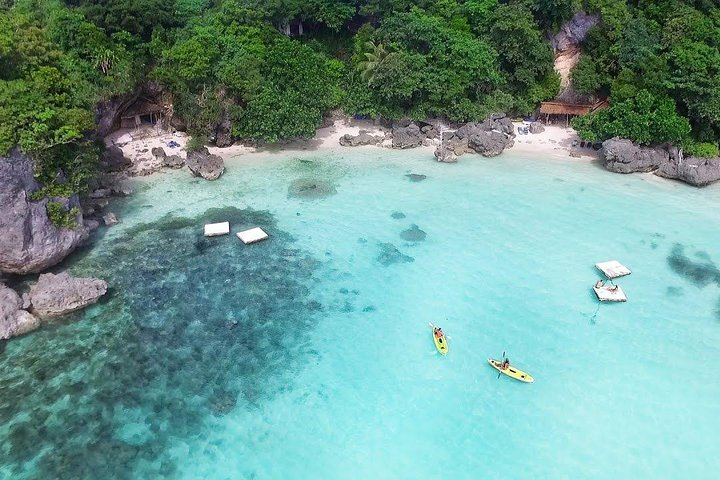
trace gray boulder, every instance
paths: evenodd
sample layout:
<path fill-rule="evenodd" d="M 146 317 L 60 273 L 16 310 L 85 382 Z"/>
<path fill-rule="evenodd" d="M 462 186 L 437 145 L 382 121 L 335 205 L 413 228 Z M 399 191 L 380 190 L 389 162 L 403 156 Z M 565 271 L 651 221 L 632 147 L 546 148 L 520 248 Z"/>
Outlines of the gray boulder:
<path fill-rule="evenodd" d="M 481 131 L 474 134 L 469 138 L 468 146 L 480 154 L 486 157 L 493 157 L 498 155 L 503 152 L 504 149 L 512 144 L 512 140 L 506 134 L 493 130 L 491 131 Z"/>
<path fill-rule="evenodd" d="M 531 122 L 529 126 L 529 132 L 532 134 L 537 134 L 541 133 L 545 131 L 545 129 L 542 123 L 540 122 Z"/>
<path fill-rule="evenodd" d="M 413 148 L 420 146 L 425 138 L 425 135 L 415 123 L 410 123 L 408 126 L 402 126 L 398 125 L 393 127 L 392 132 L 392 148 L 400 149 Z"/>
<path fill-rule="evenodd" d="M 103 221 L 106 226 L 111 226 L 115 225 L 119 223 L 119 221 L 116 215 L 112 212 L 108 212 L 102 216 L 103 220 Z"/>
<path fill-rule="evenodd" d="M 162 165 L 165 167 L 174 168 L 182 168 L 185 164 L 185 160 L 177 155 L 171 155 L 167 156 L 163 159 Z"/>
<path fill-rule="evenodd" d="M 117 145 L 113 145 L 106 148 L 101 157 L 101 167 L 106 172 L 115 172 L 123 170 L 132 165 L 131 159 L 125 157 L 123 151 Z"/>
<path fill-rule="evenodd" d="M 608 170 L 619 173 L 646 172 L 651 172 L 656 170 L 669 160 L 669 154 L 667 150 L 661 147 L 642 147 L 633 143 L 629 140 L 616 138 L 605 140 L 602 145 L 602 154 L 605 160 L 604 165 Z"/>
<path fill-rule="evenodd" d="M 383 139 L 379 137 L 371 135 L 368 131 L 364 130 L 360 130 L 359 134 L 354 136 L 349 134 L 343 135 L 339 140 L 340 145 L 352 147 L 366 145 L 375 145 L 383 141 Z"/>
<path fill-rule="evenodd" d="M 33 160 L 15 149 L 10 152 L 9 157 L 0 157 L 0 271 L 21 274 L 40 272 L 58 263 L 88 237 L 89 231 L 83 224 L 82 214 L 77 217 L 78 228 L 73 229 L 58 228 L 49 220 L 46 207 L 48 198 L 33 202 L 29 196 L 41 187 L 33 176 Z M 74 195 L 69 199 L 54 198 L 53 201 L 61 203 L 67 208 L 79 206 L 78 196 Z"/>
<path fill-rule="evenodd" d="M 231 132 L 232 122 L 228 113 L 229 112 L 225 112 L 215 128 L 215 134 L 212 140 L 217 147 L 223 148 L 231 146 L 233 144 L 233 140 Z"/>
<path fill-rule="evenodd" d="M 162 147 L 155 147 L 151 149 L 151 153 L 155 159 L 159 161 L 162 161 L 168 156 Z"/>
<path fill-rule="evenodd" d="M 438 162 L 449 163 L 453 163 L 457 162 L 458 156 L 452 148 L 446 143 L 437 147 L 434 154 Z"/>
<path fill-rule="evenodd" d="M 63 315 L 78 310 L 96 302 L 107 290 L 107 283 L 103 280 L 91 278 L 73 278 L 65 272 L 56 275 L 51 273 L 41 274 L 36 284 L 30 288 L 31 312 L 40 318 L 48 318 Z"/>
<path fill-rule="evenodd" d="M 0 340 L 3 340 L 18 336 L 36 329 L 40 326 L 40 320 L 28 312 L 23 309 L 23 301 L 19 295 L 13 290 L 0 283 Z"/>
<path fill-rule="evenodd" d="M 720 180 L 720 158 L 709 159 L 705 158 L 689 157 L 683 159 L 672 156 L 667 162 L 662 164 L 655 172 L 657 176 L 673 179 L 678 179 L 694 186 L 705 186 Z"/>
<path fill-rule="evenodd" d="M 222 158 L 217 155 L 211 155 L 206 147 L 201 150 L 188 153 L 186 164 L 194 176 L 198 176 L 206 179 L 207 180 L 215 180 L 221 176 L 224 171 L 224 162 Z"/>

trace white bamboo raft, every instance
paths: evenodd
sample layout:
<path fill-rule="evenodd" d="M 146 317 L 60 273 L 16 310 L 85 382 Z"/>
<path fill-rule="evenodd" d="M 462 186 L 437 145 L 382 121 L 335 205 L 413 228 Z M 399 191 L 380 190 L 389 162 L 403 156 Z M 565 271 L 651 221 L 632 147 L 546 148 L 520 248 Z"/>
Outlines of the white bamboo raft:
<path fill-rule="evenodd" d="M 204 227 L 204 236 L 209 237 L 225 235 L 229 234 L 230 230 L 229 222 L 219 222 L 221 223 L 206 224 Z"/>
<path fill-rule="evenodd" d="M 610 261 L 597 263 L 595 266 L 609 279 L 613 279 L 631 274 L 630 269 L 615 260 Z"/>
<path fill-rule="evenodd" d="M 245 244 L 249 244 L 258 242 L 266 239 L 269 237 L 267 233 L 263 231 L 260 227 L 256 227 L 245 231 L 237 232 L 237 237 Z"/>
<path fill-rule="evenodd" d="M 601 302 L 609 301 L 612 302 L 626 302 L 627 300 L 625 293 L 620 286 L 606 286 L 604 285 L 599 287 L 597 286 L 593 286 L 593 290 Z"/>

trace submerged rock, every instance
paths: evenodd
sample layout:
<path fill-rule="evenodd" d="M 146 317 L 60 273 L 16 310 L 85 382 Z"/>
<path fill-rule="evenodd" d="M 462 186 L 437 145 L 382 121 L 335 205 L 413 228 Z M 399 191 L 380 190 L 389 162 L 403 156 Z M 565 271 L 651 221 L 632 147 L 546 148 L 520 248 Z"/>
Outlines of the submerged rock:
<path fill-rule="evenodd" d="M 425 231 L 421 230 L 416 224 L 412 224 L 411 227 L 401 232 L 400 236 L 403 240 L 415 242 L 424 241 L 427 235 Z"/>
<path fill-rule="evenodd" d="M 414 258 L 402 253 L 391 243 L 379 243 L 381 251 L 376 260 L 384 266 L 388 266 L 397 263 L 403 263 L 414 262 Z"/>
<path fill-rule="evenodd" d="M 0 283 L 0 340 L 7 339 L 27 333 L 38 328 L 41 323 L 39 319 L 23 309 L 23 299 L 13 290 Z"/>
<path fill-rule="evenodd" d="M 394 219 L 402 219 L 406 217 L 407 216 L 403 213 L 398 211 L 394 211 L 393 213 L 392 211 L 391 217 Z"/>
<path fill-rule="evenodd" d="M 186 164 L 193 175 L 201 177 L 207 180 L 215 180 L 219 178 L 224 171 L 224 161 L 220 156 L 210 154 L 206 147 L 201 150 L 188 153 Z"/>
<path fill-rule="evenodd" d="M 49 200 L 45 198 L 34 202 L 30 196 L 41 188 L 33 176 L 33 160 L 15 149 L 6 157 L 0 157 L 0 271 L 23 274 L 40 272 L 58 263 L 88 237 L 89 231 L 83 224 L 81 213 L 77 217 L 77 227 L 73 229 L 58 228 L 49 220 L 46 206 Z M 60 203 L 67 209 L 80 205 L 76 194 L 68 199 L 53 198 L 52 201 Z"/>
<path fill-rule="evenodd" d="M 311 199 L 315 199 L 324 198 L 336 194 L 337 192 L 334 186 L 330 183 L 324 180 L 301 178 L 293 181 L 290 185 L 288 191 L 289 196 L 293 197 Z"/>
<path fill-rule="evenodd" d="M 72 278 L 66 271 L 56 275 L 51 273 L 41 274 L 36 284 L 31 287 L 29 297 L 31 305 L 31 312 L 41 318 L 48 318 L 63 315 L 83 308 L 96 302 L 107 290 L 107 283 L 103 280 L 91 278 Z"/>
<path fill-rule="evenodd" d="M 414 183 L 420 182 L 428 178 L 427 177 L 426 175 L 420 174 L 411 173 L 404 175 L 412 182 L 416 182 Z"/>

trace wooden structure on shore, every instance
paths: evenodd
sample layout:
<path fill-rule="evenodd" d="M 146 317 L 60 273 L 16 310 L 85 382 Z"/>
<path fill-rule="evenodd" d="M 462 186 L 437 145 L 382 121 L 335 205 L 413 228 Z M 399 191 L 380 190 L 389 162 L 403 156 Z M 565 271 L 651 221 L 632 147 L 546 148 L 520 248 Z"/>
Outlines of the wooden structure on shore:
<path fill-rule="evenodd" d="M 542 102 L 539 110 L 540 118 L 545 114 L 545 124 L 550 123 L 551 118 L 555 119 L 564 117 L 566 126 L 569 126 L 569 122 L 572 117 L 585 115 L 609 106 L 607 100 L 597 101 L 595 104 L 573 104 L 561 102 Z"/>
<path fill-rule="evenodd" d="M 137 128 L 144 124 L 149 124 L 154 125 L 162 120 L 164 109 L 162 105 L 146 99 L 139 99 L 131 105 L 120 115 L 120 128 Z"/>

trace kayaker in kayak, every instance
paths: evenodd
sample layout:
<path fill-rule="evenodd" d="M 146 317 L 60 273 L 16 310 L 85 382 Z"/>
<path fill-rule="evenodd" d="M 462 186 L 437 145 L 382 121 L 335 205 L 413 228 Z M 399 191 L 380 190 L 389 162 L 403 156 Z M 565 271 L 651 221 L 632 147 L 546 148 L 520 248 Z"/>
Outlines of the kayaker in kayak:
<path fill-rule="evenodd" d="M 439 338 L 443 336 L 444 335 L 440 327 L 436 327 L 435 332 L 435 336 Z"/>
<path fill-rule="evenodd" d="M 505 358 L 505 359 L 501 365 L 500 368 L 504 370 L 508 368 L 509 368 L 510 364 L 509 358 Z"/>

